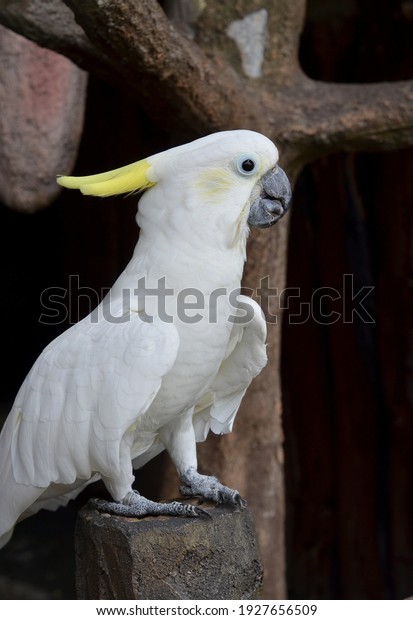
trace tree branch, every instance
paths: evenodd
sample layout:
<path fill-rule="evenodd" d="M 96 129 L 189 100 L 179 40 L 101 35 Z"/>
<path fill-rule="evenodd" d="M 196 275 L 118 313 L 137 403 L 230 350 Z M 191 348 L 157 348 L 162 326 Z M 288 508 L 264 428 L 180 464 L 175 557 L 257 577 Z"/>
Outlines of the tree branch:
<path fill-rule="evenodd" d="M 300 39 L 304 24 L 305 18 L 307 0 L 273 0 L 269 14 L 268 22 L 269 36 L 269 42 L 266 53 L 265 72 L 265 78 L 270 78 L 273 84 L 291 84 L 297 73 L 301 73 L 298 56 Z"/>
<path fill-rule="evenodd" d="M 413 142 L 413 80 L 388 83 L 362 84 L 341 84 L 317 82 L 302 76 L 298 87 L 284 91 L 285 109 L 289 110 L 289 119 L 285 119 L 280 132 L 278 118 L 271 121 L 273 129 L 283 147 L 291 168 L 298 171 L 307 163 L 321 156 L 340 151 L 382 151 L 411 146 Z"/>
<path fill-rule="evenodd" d="M 42 46 L 51 49 L 68 57 L 83 68 L 89 67 L 96 62 L 100 61 L 99 52 L 90 42 L 81 27 L 77 25 L 72 12 L 61 0 L 43 0 L 39 2 L 35 0 L 0 0 L 0 23 L 6 27 Z"/>
<path fill-rule="evenodd" d="M 413 81 L 363 85 L 329 84 L 312 80 L 303 75 L 299 69 L 291 71 L 289 81 L 274 81 L 265 88 L 262 81 L 243 79 L 226 63 L 216 57 L 210 58 L 196 44 L 173 28 L 156 0 L 64 0 L 74 13 L 78 23 L 74 21 L 72 12 L 59 0 L 0 0 L 0 22 L 39 43 L 69 57 L 80 65 L 119 86 L 165 125 L 172 121 L 190 128 L 193 135 L 238 127 L 251 128 L 273 137 L 281 147 L 283 162 L 293 176 L 308 162 L 324 154 L 340 151 L 383 150 L 413 145 Z M 281 12 L 281 20 L 290 33 L 285 35 L 285 47 L 282 52 L 282 29 L 275 34 L 275 25 L 271 26 L 271 51 L 275 72 L 291 69 L 291 54 L 301 28 L 305 4 L 304 0 L 300 0 L 298 13 L 292 10 L 297 5 L 286 0 L 278 0 L 275 8 Z"/>
<path fill-rule="evenodd" d="M 152 110 L 162 104 L 168 111 L 168 118 L 173 117 L 200 132 L 207 132 L 246 124 L 253 125 L 259 116 L 258 102 L 248 91 L 246 83 L 227 65 L 210 60 L 197 45 L 174 29 L 157 2 L 153 0 L 110 0 L 65 0 L 66 4 L 71 7 L 77 20 L 91 41 L 115 63 L 131 93 Z M 248 124 L 245 113 L 246 106 L 250 111 L 251 119 Z M 239 105 L 243 98 L 246 105 Z"/>

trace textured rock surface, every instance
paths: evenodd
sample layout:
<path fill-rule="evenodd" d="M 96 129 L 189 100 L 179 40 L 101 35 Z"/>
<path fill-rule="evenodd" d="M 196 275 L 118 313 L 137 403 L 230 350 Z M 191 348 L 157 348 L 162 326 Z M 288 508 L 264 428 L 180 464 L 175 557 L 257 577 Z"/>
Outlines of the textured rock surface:
<path fill-rule="evenodd" d="M 195 518 L 150 517 L 140 520 L 109 516 L 87 507 L 80 511 L 76 531 L 77 585 L 78 599 L 130 599 L 153 600 L 184 599 L 192 600 L 229 599 L 253 599 L 259 596 L 262 579 L 262 570 L 252 517 L 248 509 L 241 511 L 226 507 L 207 506 L 207 510 L 213 519 Z"/>
<path fill-rule="evenodd" d="M 87 79 L 87 75 L 67 59 L 51 51 L 42 48 L 22 37 L 0 26 L 0 201 L 18 211 L 33 212 L 48 205 L 60 191 L 54 179 L 58 173 L 70 173 L 76 156 L 83 126 Z"/>

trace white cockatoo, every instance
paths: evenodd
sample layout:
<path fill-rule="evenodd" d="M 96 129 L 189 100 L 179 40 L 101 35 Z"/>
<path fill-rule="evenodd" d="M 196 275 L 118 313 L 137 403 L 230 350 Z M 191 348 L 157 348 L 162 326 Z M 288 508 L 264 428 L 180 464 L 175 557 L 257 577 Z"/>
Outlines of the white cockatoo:
<path fill-rule="evenodd" d="M 266 363 L 266 324 L 258 303 L 239 293 L 249 226 L 270 227 L 287 211 L 291 196 L 290 183 L 279 165 L 276 145 L 259 133 L 243 130 L 216 133 L 110 172 L 84 177 L 59 177 L 58 181 L 63 187 L 80 189 L 83 194 L 103 196 L 146 190 L 139 202 L 137 221 L 141 232 L 132 259 L 98 308 L 49 344 L 37 359 L 18 393 L 0 436 L 0 545 L 7 543 L 17 522 L 43 508 L 54 509 L 65 504 L 91 482 L 102 479 L 114 501 L 96 500 L 96 508 L 113 514 L 138 517 L 148 515 L 205 515 L 200 507 L 181 502 L 159 503 L 148 500 L 132 489 L 134 471 L 166 448 L 178 471 L 183 496 L 197 496 L 216 501 L 244 505 L 239 492 L 222 485 L 216 478 L 197 473 L 196 442 L 205 440 L 209 430 L 219 434 L 230 432 L 246 388 Z"/>

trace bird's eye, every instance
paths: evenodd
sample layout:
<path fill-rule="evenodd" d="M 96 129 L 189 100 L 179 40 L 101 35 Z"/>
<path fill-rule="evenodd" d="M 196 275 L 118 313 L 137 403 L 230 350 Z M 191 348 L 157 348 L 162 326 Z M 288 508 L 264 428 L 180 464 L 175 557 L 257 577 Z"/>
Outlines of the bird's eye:
<path fill-rule="evenodd" d="M 257 165 L 256 159 L 253 155 L 247 154 L 243 154 L 238 156 L 236 162 L 236 166 L 237 170 L 241 175 L 246 176 L 252 175 L 256 171 Z"/>

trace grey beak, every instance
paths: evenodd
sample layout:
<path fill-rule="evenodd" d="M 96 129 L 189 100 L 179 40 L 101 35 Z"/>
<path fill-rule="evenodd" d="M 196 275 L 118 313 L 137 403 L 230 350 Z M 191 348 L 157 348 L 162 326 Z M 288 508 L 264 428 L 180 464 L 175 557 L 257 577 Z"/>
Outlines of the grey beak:
<path fill-rule="evenodd" d="M 251 206 L 248 221 L 249 225 L 260 228 L 270 227 L 274 224 L 285 214 L 289 207 L 292 195 L 291 187 L 287 176 L 283 169 L 277 166 L 271 170 L 261 179 L 262 189 L 259 197 L 255 200 Z"/>

